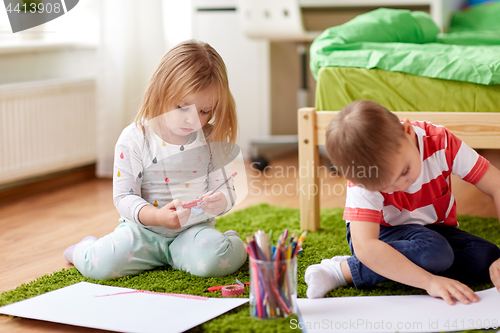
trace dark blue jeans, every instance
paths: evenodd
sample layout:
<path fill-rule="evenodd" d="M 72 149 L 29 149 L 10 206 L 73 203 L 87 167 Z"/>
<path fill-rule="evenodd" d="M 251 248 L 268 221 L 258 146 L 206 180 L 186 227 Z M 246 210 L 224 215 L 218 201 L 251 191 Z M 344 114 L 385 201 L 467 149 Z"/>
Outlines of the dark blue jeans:
<path fill-rule="evenodd" d="M 466 283 L 475 283 L 490 282 L 489 269 L 490 265 L 500 257 L 500 250 L 498 246 L 488 241 L 454 227 L 442 225 L 429 225 L 425 226 L 414 224 L 391 227 L 380 226 L 380 232 L 379 239 L 390 245 L 420 267 L 434 274 L 451 278 Z M 355 255 L 351 240 L 349 224 L 347 230 L 347 239 L 353 256 L 347 260 L 355 287 L 360 288 L 372 287 L 388 279 L 374 272 L 361 263 Z"/>

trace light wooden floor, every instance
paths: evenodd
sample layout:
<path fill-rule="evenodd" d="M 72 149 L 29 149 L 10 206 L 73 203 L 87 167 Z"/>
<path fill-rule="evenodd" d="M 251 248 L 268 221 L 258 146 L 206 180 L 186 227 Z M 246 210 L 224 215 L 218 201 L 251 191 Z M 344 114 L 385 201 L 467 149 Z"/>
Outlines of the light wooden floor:
<path fill-rule="evenodd" d="M 84 237 L 90 235 L 100 237 L 112 231 L 117 225 L 118 214 L 112 202 L 112 181 L 107 179 L 97 179 L 53 191 L 47 190 L 46 194 L 33 196 L 0 206 L 0 292 L 7 291 L 51 272 L 71 267 L 61 256 L 66 247 L 79 241 Z M 299 207 L 298 173 L 297 156 L 292 155 L 272 162 L 267 172 L 260 174 L 248 165 L 246 166 L 249 192 L 247 198 L 235 208 L 241 209 L 260 202 L 289 207 Z M 466 214 L 497 217 L 492 199 L 483 194 L 473 186 L 453 177 L 452 182 L 453 193 L 457 201 L 459 214 Z M 96 332 L 97 330 L 86 329 L 63 325 L 9 317 L 0 315 L 0 332 Z M 322 188 L 321 207 L 342 207 L 345 199 L 345 179 L 329 173 L 323 160 L 325 167 L 320 174 L 321 178 L 320 187 Z M 500 151 L 484 151 L 481 153 L 496 166 L 500 168 Z"/>

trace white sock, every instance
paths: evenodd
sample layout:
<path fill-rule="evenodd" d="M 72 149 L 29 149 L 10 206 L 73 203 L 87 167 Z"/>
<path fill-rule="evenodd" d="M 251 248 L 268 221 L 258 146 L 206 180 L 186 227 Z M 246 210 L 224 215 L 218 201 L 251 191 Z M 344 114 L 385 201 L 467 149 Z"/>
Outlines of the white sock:
<path fill-rule="evenodd" d="M 331 290 L 348 285 L 343 275 L 340 264 L 350 258 L 350 256 L 336 256 L 330 259 L 325 259 L 319 264 L 312 265 L 307 268 L 305 274 L 305 281 L 308 286 L 306 294 L 308 298 L 322 298 Z"/>
<path fill-rule="evenodd" d="M 73 255 L 75 247 L 79 244 L 86 241 L 91 240 L 95 241 L 97 238 L 93 236 L 88 236 L 84 238 L 78 243 L 68 247 L 64 252 L 63 255 L 64 259 L 66 259 L 69 263 L 73 264 Z"/>

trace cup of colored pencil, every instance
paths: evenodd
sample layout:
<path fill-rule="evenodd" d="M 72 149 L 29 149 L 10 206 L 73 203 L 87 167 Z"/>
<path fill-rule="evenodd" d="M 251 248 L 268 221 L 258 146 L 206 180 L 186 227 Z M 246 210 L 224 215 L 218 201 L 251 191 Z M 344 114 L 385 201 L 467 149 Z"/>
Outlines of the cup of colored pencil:
<path fill-rule="evenodd" d="M 293 313 L 296 313 L 297 308 L 296 304 L 297 292 L 297 255 L 302 245 L 308 231 L 304 231 L 299 237 L 294 232 L 289 239 L 287 229 L 279 237 L 276 246 L 272 245 L 271 239 L 270 235 L 261 230 L 257 230 L 253 235 L 247 237 L 246 249 L 250 258 L 250 315 L 259 318 L 283 318 Z"/>

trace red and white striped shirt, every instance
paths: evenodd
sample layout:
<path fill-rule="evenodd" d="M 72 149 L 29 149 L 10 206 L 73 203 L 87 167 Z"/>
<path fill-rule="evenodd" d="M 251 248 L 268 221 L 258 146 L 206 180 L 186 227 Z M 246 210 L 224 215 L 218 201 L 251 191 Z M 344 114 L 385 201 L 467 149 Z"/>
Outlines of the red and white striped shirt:
<path fill-rule="evenodd" d="M 417 179 L 407 190 L 388 193 L 367 190 L 348 181 L 348 185 L 345 209 L 343 218 L 347 221 L 362 221 L 378 223 L 385 226 L 395 226 L 405 224 L 419 224 L 424 225 L 436 223 L 442 223 L 452 226 L 458 226 L 456 212 L 456 203 L 451 191 L 450 177 L 452 173 L 457 175 L 462 179 L 472 184 L 476 184 L 486 172 L 489 162 L 475 151 L 464 143 L 443 126 L 438 126 L 427 122 L 420 121 L 411 123 L 416 133 L 420 152 L 420 158 L 422 165 L 421 172 Z"/>

